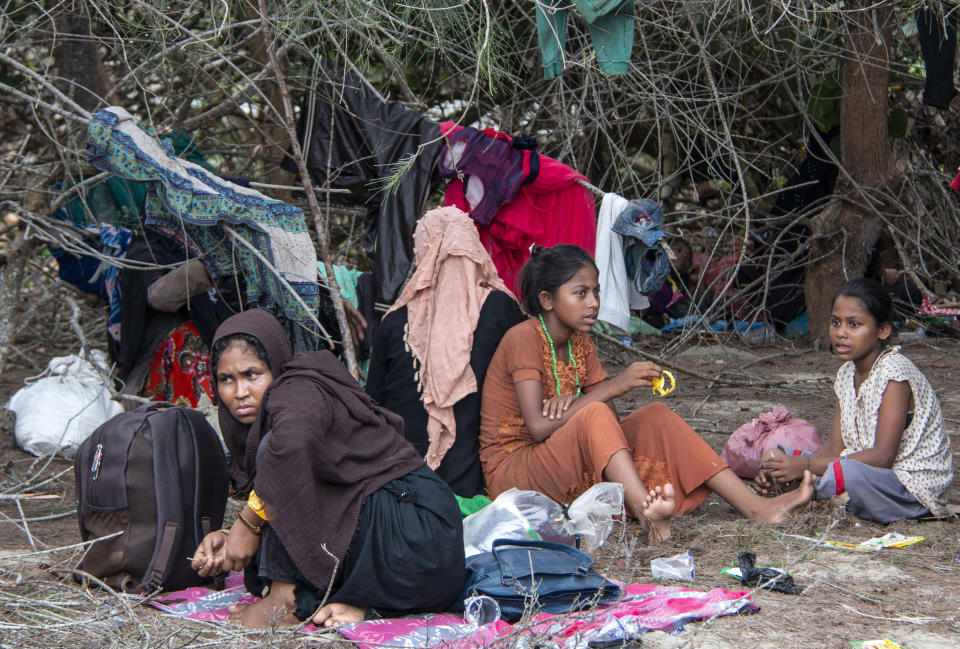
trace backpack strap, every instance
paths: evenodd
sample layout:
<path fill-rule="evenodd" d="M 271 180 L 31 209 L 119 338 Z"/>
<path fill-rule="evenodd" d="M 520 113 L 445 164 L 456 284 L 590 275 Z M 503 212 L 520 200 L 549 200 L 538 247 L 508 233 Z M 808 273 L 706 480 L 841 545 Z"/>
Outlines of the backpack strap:
<path fill-rule="evenodd" d="M 173 552 L 176 546 L 176 537 L 180 525 L 173 521 L 167 521 L 164 526 L 160 541 L 149 572 L 149 580 L 145 574 L 144 584 L 148 592 L 159 591 L 162 586 L 164 577 L 169 567 Z"/>
<path fill-rule="evenodd" d="M 157 512 L 157 531 L 162 530 L 155 543 L 153 556 L 144 574 L 144 583 L 151 591 L 159 588 L 171 568 L 172 553 L 179 546 L 184 526 L 184 496 L 183 479 L 192 479 L 195 470 L 194 466 L 183 466 L 183 462 L 196 461 L 193 453 L 180 448 L 183 442 L 179 433 L 181 419 L 183 415 L 180 409 L 171 404 L 151 404 L 143 409 L 147 411 L 153 447 L 153 463 Z"/>

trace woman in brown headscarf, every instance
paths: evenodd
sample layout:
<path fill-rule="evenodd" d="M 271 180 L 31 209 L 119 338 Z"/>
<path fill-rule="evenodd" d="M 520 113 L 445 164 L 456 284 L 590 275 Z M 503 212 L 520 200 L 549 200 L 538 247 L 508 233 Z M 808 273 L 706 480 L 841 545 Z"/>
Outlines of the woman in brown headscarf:
<path fill-rule="evenodd" d="M 292 624 L 313 616 L 316 623 L 330 626 L 375 615 L 445 610 L 462 590 L 465 569 L 459 507 L 449 487 L 430 470 L 403 436 L 401 419 L 371 400 L 330 352 L 306 352 L 293 357 L 280 322 L 264 311 L 250 310 L 227 319 L 215 334 L 212 365 L 219 398 L 220 424 L 231 455 L 231 476 L 238 490 L 251 496 L 230 530 L 208 534 L 194 555 L 193 565 L 203 576 L 244 568 L 246 589 L 265 598 L 249 607 L 235 607 L 232 621 L 247 626 L 266 626 L 276 621 Z"/>

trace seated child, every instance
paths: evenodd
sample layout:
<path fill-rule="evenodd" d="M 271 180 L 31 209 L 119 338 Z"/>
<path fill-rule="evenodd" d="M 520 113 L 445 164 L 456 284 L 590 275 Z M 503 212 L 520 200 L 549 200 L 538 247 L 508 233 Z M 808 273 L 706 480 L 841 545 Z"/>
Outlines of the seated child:
<path fill-rule="evenodd" d="M 312 617 L 315 624 L 328 626 L 362 620 L 366 617 L 446 610 L 461 594 L 465 573 L 462 523 L 458 503 L 447 485 L 432 472 L 402 435 L 402 420 L 373 401 L 329 351 L 305 352 L 294 356 L 281 323 L 266 311 L 252 309 L 230 317 L 217 329 L 212 351 L 212 369 L 218 395 L 221 429 L 231 454 L 230 474 L 238 489 L 250 496 L 231 529 L 208 533 L 194 554 L 192 565 L 203 576 L 243 569 L 246 589 L 264 598 L 253 605 L 232 607 L 231 622 L 252 627 L 297 623 Z"/>
<path fill-rule="evenodd" d="M 848 493 L 847 511 L 864 519 L 887 523 L 898 520 L 946 513 L 943 497 L 953 478 L 950 446 L 937 396 L 922 372 L 895 347 L 886 346 L 893 329 L 891 297 L 877 281 L 856 279 L 842 286 L 833 299 L 830 332 L 832 351 L 845 362 L 839 369 L 834 386 L 837 399 L 831 436 L 817 452 L 796 453 L 791 449 L 774 449 L 762 460 L 757 482 L 762 491 L 771 490 L 775 485 L 788 483 L 809 471 L 820 477 L 815 484 L 814 498 L 821 499 Z"/>
<path fill-rule="evenodd" d="M 417 224 L 414 236 L 416 271 L 375 332 L 366 390 L 375 400 L 404 419 L 404 435 L 442 479 L 460 496 L 471 497 L 485 491 L 478 451 L 480 419 L 480 393 L 489 363 L 505 332 L 523 319 L 518 303 L 502 281 L 469 216 L 455 207 L 444 207 L 427 212 Z"/>
<path fill-rule="evenodd" d="M 799 490 L 769 501 L 750 490 L 722 460 L 681 418 L 661 402 L 648 405 L 619 421 L 611 401 L 637 388 L 650 389 L 652 379 L 662 376 L 659 366 L 648 362 L 634 363 L 609 382 L 589 333 L 595 324 L 600 304 L 597 267 L 588 253 L 575 245 L 561 244 L 545 249 L 535 247 L 522 272 L 523 304 L 533 317 L 507 331 L 490 364 L 482 393 L 480 455 L 491 498 L 513 487 L 540 492 L 561 503 L 569 503 L 595 483 L 604 480 L 623 484 L 627 511 L 645 524 L 651 545 L 669 537 L 672 516 L 693 510 L 713 490 L 748 518 L 772 522 L 781 520 L 794 508 L 810 500 L 813 480 L 808 475 Z"/>

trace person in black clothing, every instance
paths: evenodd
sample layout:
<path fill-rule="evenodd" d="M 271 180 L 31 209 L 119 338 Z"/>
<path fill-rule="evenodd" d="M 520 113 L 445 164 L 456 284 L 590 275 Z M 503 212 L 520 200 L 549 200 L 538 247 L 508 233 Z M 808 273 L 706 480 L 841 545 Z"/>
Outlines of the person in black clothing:
<path fill-rule="evenodd" d="M 374 334 L 371 363 L 365 391 L 380 403 L 403 418 L 405 435 L 442 479 L 460 496 L 471 497 L 485 491 L 479 455 L 480 392 L 488 365 L 504 333 L 524 318 L 514 297 L 503 284 L 469 217 L 457 208 L 447 207 L 428 212 L 418 223 L 415 234 L 416 272 Z"/>

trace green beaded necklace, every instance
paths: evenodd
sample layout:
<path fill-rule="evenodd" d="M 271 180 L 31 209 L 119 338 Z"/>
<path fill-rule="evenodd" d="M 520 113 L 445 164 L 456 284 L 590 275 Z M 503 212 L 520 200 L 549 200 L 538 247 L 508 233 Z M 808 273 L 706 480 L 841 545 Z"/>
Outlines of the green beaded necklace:
<path fill-rule="evenodd" d="M 553 372 L 556 383 L 556 394 L 559 395 L 561 390 L 557 366 L 557 359 L 553 340 L 545 323 L 542 314 L 538 314 L 538 317 L 549 344 L 553 366 Z M 574 369 L 574 375 L 577 392 L 576 397 L 582 396 L 576 362 L 572 348 L 572 341 L 568 337 L 568 358 Z"/>

